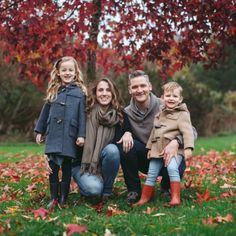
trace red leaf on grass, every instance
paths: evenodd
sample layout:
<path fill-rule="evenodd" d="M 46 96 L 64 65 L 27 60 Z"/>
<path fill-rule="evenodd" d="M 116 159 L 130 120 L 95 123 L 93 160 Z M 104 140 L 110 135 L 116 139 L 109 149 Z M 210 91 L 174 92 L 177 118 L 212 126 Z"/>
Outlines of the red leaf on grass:
<path fill-rule="evenodd" d="M 7 196 L 5 192 L 0 196 L 0 202 L 4 202 L 10 200 L 12 199 L 8 196 Z"/>
<path fill-rule="evenodd" d="M 43 219 L 45 219 L 49 212 L 49 211 L 44 208 L 40 208 L 37 210 L 33 210 L 34 214 L 34 216 L 35 218 L 40 217 Z"/>
<path fill-rule="evenodd" d="M 210 193 L 208 189 L 207 188 L 203 194 L 197 193 L 199 192 L 196 193 L 197 197 L 198 198 L 194 201 L 196 204 L 200 204 L 204 201 L 208 201 L 212 198 L 210 198 Z"/>
<path fill-rule="evenodd" d="M 222 223 L 233 222 L 234 221 L 233 216 L 233 215 L 229 213 L 229 215 L 228 213 L 225 217 L 219 216 L 215 217 L 215 221 L 218 223 Z"/>
<path fill-rule="evenodd" d="M 220 198 L 232 197 L 234 195 L 233 191 L 226 191 L 228 192 L 224 192 L 220 194 Z"/>
<path fill-rule="evenodd" d="M 92 207 L 97 213 L 101 213 L 103 208 L 103 203 L 101 202 L 95 205 L 92 205 Z"/>
<path fill-rule="evenodd" d="M 119 210 L 115 204 L 113 208 L 113 206 L 108 206 L 108 211 L 107 209 L 106 215 L 110 217 L 114 215 L 126 215 L 127 213 L 127 212 Z"/>
<path fill-rule="evenodd" d="M 225 223 L 232 222 L 234 221 L 233 216 L 230 212 L 229 214 L 228 214 L 224 217 L 220 216 L 220 215 L 214 218 L 213 217 L 209 217 L 206 219 L 202 220 L 202 223 L 206 225 L 211 225 L 217 223 Z"/>
<path fill-rule="evenodd" d="M 64 226 L 67 228 L 66 236 L 70 236 L 74 234 L 75 233 L 82 233 L 86 231 L 87 231 L 87 226 L 85 225 L 69 224 Z"/>
<path fill-rule="evenodd" d="M 205 225 L 210 225 L 214 224 L 214 221 L 212 217 L 208 217 L 207 219 L 202 220 L 202 223 Z"/>
<path fill-rule="evenodd" d="M 184 184 L 184 185 L 186 189 L 190 188 L 192 184 L 192 180 L 187 181 L 189 182 L 186 181 Z"/>

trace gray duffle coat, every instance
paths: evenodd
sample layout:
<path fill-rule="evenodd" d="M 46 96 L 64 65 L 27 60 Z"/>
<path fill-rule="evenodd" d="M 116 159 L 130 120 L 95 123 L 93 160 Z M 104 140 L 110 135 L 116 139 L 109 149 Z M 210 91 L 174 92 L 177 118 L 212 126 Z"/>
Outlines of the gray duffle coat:
<path fill-rule="evenodd" d="M 85 96 L 81 89 L 75 84 L 70 84 L 70 85 L 61 87 L 58 92 L 58 95 L 56 100 L 52 102 L 46 102 L 43 107 L 41 111 L 40 115 L 35 128 L 35 132 L 40 133 L 45 136 L 45 154 L 56 154 L 62 156 L 67 156 L 72 158 L 76 158 L 78 149 L 76 143 L 76 139 L 79 137 L 85 137 L 86 132 L 85 109 Z"/>

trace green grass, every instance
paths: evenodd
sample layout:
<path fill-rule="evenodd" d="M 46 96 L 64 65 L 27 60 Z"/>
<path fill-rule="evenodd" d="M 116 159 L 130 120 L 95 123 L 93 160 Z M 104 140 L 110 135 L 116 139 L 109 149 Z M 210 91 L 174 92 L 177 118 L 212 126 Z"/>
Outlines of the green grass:
<path fill-rule="evenodd" d="M 215 150 L 221 152 L 225 151 L 229 151 L 236 152 L 236 134 L 231 134 L 229 135 L 225 135 L 213 137 L 201 137 L 197 139 L 195 143 L 195 147 L 194 154 L 201 154 L 211 150 Z"/>
<path fill-rule="evenodd" d="M 43 154 L 44 150 L 44 146 L 42 145 L 38 145 L 34 143 L 0 143 L 0 163 L 5 162 L 13 162 L 18 161 L 26 156 L 31 155 L 38 155 Z"/>
<path fill-rule="evenodd" d="M 44 219 L 34 217 L 33 211 L 42 207 L 46 207 L 49 200 L 49 193 L 47 177 L 43 175 L 42 156 L 44 147 L 32 143 L 28 144 L 6 144 L 0 144 L 0 166 L 1 170 L 0 177 L 0 235 L 20 235 L 24 236 L 39 235 L 62 235 L 66 231 L 65 224 L 79 224 L 87 225 L 88 231 L 83 235 L 104 235 L 106 229 L 110 230 L 112 234 L 125 236 L 132 235 L 167 235 L 200 236 L 198 235 L 215 236 L 221 235 L 228 236 L 232 236 L 236 235 L 236 210 L 235 205 L 236 199 L 236 195 L 225 198 L 219 198 L 221 193 L 230 190 L 235 192 L 235 188 L 230 188 L 224 189 L 220 187 L 226 182 L 232 186 L 236 186 L 236 180 L 233 165 L 235 159 L 222 159 L 222 165 L 230 161 L 229 167 L 231 171 L 224 172 L 224 168 L 220 169 L 217 161 L 215 172 L 208 175 L 217 175 L 220 180 L 216 183 L 212 184 L 206 174 L 201 185 L 195 185 L 190 188 L 181 190 L 181 195 L 182 203 L 180 207 L 172 208 L 168 208 L 163 205 L 170 200 L 160 195 L 159 184 L 156 185 L 156 192 L 154 200 L 142 207 L 131 208 L 126 203 L 126 193 L 123 181 L 117 181 L 115 185 L 115 197 L 103 206 L 102 210 L 98 213 L 92 206 L 91 202 L 79 196 L 78 189 L 71 192 L 69 196 L 69 208 L 60 210 L 58 208 Z M 199 138 L 196 144 L 195 154 L 205 154 L 211 150 L 235 152 L 235 145 L 236 135 L 225 136 L 210 138 Z M 205 225 L 201 222 L 209 217 L 214 218 L 218 216 L 224 217 L 229 213 L 233 215 L 235 221 L 229 222 L 215 223 L 211 225 Z M 207 187 L 210 191 L 211 197 L 218 197 L 218 199 L 203 202 L 202 204 L 195 204 L 196 192 L 203 193 Z M 108 207 L 116 208 L 126 213 L 110 216 L 107 215 L 108 211 Z M 151 214 L 144 213 L 147 207 L 156 208 Z M 36 188 L 30 192 L 27 188 L 36 182 Z M 6 201 L 2 201 L 4 192 L 10 199 Z M 193 175 L 197 179 L 201 172 L 197 172 Z M 19 176 L 19 180 L 15 179 L 15 176 Z M 10 171 L 14 171 L 13 175 Z"/>

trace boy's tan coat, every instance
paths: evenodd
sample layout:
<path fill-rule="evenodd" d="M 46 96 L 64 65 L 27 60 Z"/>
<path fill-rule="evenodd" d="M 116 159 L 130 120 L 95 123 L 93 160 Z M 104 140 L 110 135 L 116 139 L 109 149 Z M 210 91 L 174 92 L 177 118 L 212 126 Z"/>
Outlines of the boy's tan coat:
<path fill-rule="evenodd" d="M 152 131 L 146 146 L 147 149 L 150 149 L 150 153 L 149 158 L 159 158 L 163 156 L 163 151 L 167 144 L 177 136 L 181 134 L 183 135 L 184 145 L 184 149 L 189 148 L 194 148 L 194 139 L 193 130 L 192 126 L 189 112 L 185 103 L 183 103 L 173 109 L 169 109 L 165 107 L 161 110 L 161 112 L 156 115 L 154 119 L 154 123 Z M 178 152 L 179 154 L 183 154 L 183 149 L 179 149 Z"/>

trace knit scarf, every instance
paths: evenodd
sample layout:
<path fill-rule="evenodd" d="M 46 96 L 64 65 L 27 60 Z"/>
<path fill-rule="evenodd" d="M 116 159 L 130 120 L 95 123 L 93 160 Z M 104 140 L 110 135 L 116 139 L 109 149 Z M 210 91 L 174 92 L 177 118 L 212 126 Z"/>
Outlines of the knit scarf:
<path fill-rule="evenodd" d="M 100 174 L 101 170 L 100 171 L 99 161 L 101 152 L 104 147 L 111 142 L 114 137 L 115 133 L 115 125 L 118 124 L 119 120 L 116 110 L 110 108 L 104 115 L 101 111 L 99 105 L 95 105 L 87 119 L 86 128 L 86 139 L 83 152 L 81 164 L 81 169 L 80 171 L 81 175 L 86 172 L 93 174 Z"/>

